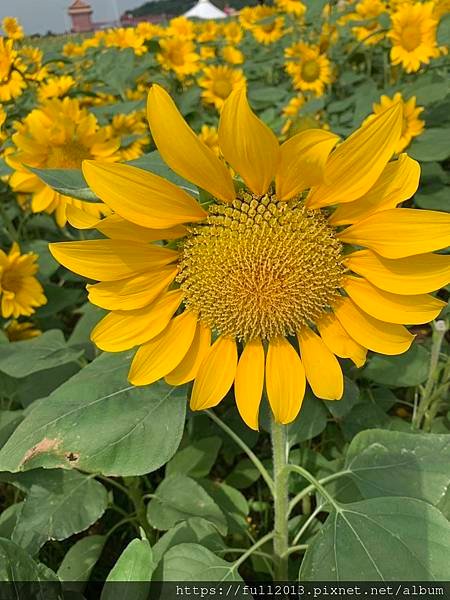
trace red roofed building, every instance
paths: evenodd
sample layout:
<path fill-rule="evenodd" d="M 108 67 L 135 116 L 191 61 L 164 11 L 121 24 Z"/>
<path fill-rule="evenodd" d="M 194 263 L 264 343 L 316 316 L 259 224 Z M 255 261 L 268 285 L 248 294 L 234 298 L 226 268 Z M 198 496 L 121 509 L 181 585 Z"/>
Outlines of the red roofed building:
<path fill-rule="evenodd" d="M 68 7 L 68 13 L 72 21 L 72 31 L 75 33 L 89 32 L 94 30 L 94 25 L 91 18 L 93 11 L 90 5 L 83 0 L 76 0 Z"/>

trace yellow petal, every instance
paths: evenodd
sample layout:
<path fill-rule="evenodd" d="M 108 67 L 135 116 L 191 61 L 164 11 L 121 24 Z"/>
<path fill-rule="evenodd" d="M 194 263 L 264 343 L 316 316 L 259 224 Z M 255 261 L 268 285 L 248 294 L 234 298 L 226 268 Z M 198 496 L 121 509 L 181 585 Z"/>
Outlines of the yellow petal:
<path fill-rule="evenodd" d="M 335 356 L 318 335 L 314 333 L 311 329 L 304 327 L 297 334 L 301 355 L 301 359 L 304 367 L 306 378 L 315 396 L 322 399 L 329 400 L 337 400 L 341 398 L 343 394 L 343 374 L 339 363 Z"/>
<path fill-rule="evenodd" d="M 197 315 L 191 311 L 187 310 L 170 321 L 169 325 L 157 336 L 139 348 L 132 362 L 128 378 L 131 384 L 138 386 L 151 384 L 168 374 L 183 360 L 191 345 L 195 334 L 197 323 Z"/>
<path fill-rule="evenodd" d="M 233 182 L 226 166 L 197 136 L 186 123 L 173 101 L 164 89 L 158 85 L 153 84 L 148 95 L 147 112 L 151 132 L 156 145 L 163 159 L 176 173 L 211 193 L 215 197 L 230 203 L 235 197 Z"/>
<path fill-rule="evenodd" d="M 342 358 L 348 358 L 352 360 L 357 367 L 363 366 L 366 360 L 367 350 L 353 339 L 342 326 L 333 313 L 328 313 L 316 322 L 320 334 L 323 341 L 326 345 L 333 353 Z"/>
<path fill-rule="evenodd" d="M 266 360 L 266 388 L 269 402 L 276 421 L 283 424 L 287 424 L 295 419 L 300 410 L 304 397 L 306 382 L 304 369 L 299 356 L 294 348 L 285 338 L 280 337 L 270 340 Z"/>
<path fill-rule="evenodd" d="M 165 377 L 166 382 L 170 385 L 180 385 L 193 380 L 197 375 L 200 365 L 209 349 L 211 344 L 211 330 L 199 321 L 192 344 L 183 360 L 169 373 Z"/>
<path fill-rule="evenodd" d="M 122 311 L 138 309 L 150 304 L 167 288 L 177 275 L 178 270 L 176 266 L 168 266 L 141 274 L 134 277 L 112 282 L 102 282 L 92 285 L 87 286 L 90 302 L 102 308 L 109 310 Z"/>
<path fill-rule="evenodd" d="M 259 430 L 258 418 L 264 383 L 264 349 L 259 337 L 246 344 L 238 362 L 234 386 L 235 392 L 236 405 L 243 420 L 249 427 L 255 430 Z"/>
<path fill-rule="evenodd" d="M 181 224 L 203 220 L 207 213 L 200 207 L 199 203 L 180 188 L 159 176 L 141 169 L 123 164 L 87 160 L 83 162 L 83 173 L 91 189 L 113 210 L 125 219 L 141 226 L 157 229 L 168 228 Z"/>
<path fill-rule="evenodd" d="M 102 350 L 110 352 L 119 352 L 144 343 L 158 335 L 167 325 L 181 303 L 183 296 L 182 290 L 174 290 L 169 292 L 149 306 L 136 310 L 111 312 L 96 325 L 91 333 L 91 340 Z"/>
<path fill-rule="evenodd" d="M 339 140 L 338 136 L 322 129 L 313 129 L 298 133 L 283 143 L 280 149 L 280 160 L 276 176 L 276 192 L 278 200 L 288 200 L 303 190 L 323 182 L 326 164 L 331 151 Z"/>
<path fill-rule="evenodd" d="M 357 130 L 332 153 L 326 167 L 325 177 L 327 182 L 312 189 L 307 201 L 308 207 L 315 208 L 334 204 L 351 202 L 359 198 L 373 186 L 381 174 L 394 152 L 400 136 L 402 127 L 402 105 L 397 103 Z"/>
<path fill-rule="evenodd" d="M 247 100 L 245 87 L 243 87 L 232 92 L 226 101 L 221 113 L 219 128 L 219 139 L 220 147 L 225 158 L 235 171 L 239 173 L 249 188 L 257 195 L 262 195 L 266 193 L 276 174 L 279 156 L 279 147 L 277 139 L 273 133 L 252 111 Z"/>
<path fill-rule="evenodd" d="M 90 229 L 95 227 L 99 221 L 98 217 L 95 216 L 77 207 L 67 203 L 66 212 L 66 217 L 71 226 L 81 230 L 86 229 Z"/>
<path fill-rule="evenodd" d="M 235 340 L 221 336 L 213 344 L 204 358 L 201 364 L 195 380 L 190 401 L 191 410 L 202 410 L 216 406 L 228 392 L 232 385 L 235 377 L 237 364 L 237 349 Z"/>
<path fill-rule="evenodd" d="M 436 211 L 398 208 L 394 208 L 374 214 L 342 231 L 338 235 L 341 241 L 360 246 L 365 246 L 375 251 L 383 257 L 394 259 L 407 257 L 445 248 L 450 245 L 450 214 Z"/>
<path fill-rule="evenodd" d="M 334 309 L 334 313 L 344 328 L 352 338 L 369 349 L 382 354 L 395 355 L 405 352 L 410 346 L 414 338 L 405 327 L 395 324 L 387 323 L 374 318 L 360 310 L 349 298 L 344 298 Z"/>
<path fill-rule="evenodd" d="M 418 324 L 427 323 L 435 319 L 447 304 L 427 294 L 417 295 L 400 295 L 380 290 L 362 278 L 348 277 L 345 284 L 344 288 L 350 298 L 364 311 L 374 317 L 391 323 L 406 324 Z"/>
<path fill-rule="evenodd" d="M 78 242 L 49 243 L 49 248 L 54 258 L 68 269 L 90 279 L 102 281 L 111 281 L 129 277 L 141 272 L 146 271 L 150 268 L 169 264 L 177 259 L 178 255 L 176 251 L 158 246 L 153 246 L 132 241 L 112 240 L 107 239 L 103 240 L 89 240 Z"/>
<path fill-rule="evenodd" d="M 149 229 L 130 222 L 124 219 L 117 214 L 112 214 L 103 219 L 96 224 L 97 229 L 106 236 L 112 239 L 131 240 L 143 242 L 178 239 L 186 235 L 187 230 L 183 225 L 179 225 L 165 229 Z"/>
<path fill-rule="evenodd" d="M 450 255 L 426 254 L 395 260 L 383 258 L 369 250 L 361 250 L 349 255 L 345 261 L 348 267 L 356 273 L 364 277 L 378 288 L 390 292 L 402 295 L 420 294 L 435 291 L 447 285 L 450 280 Z"/>
<path fill-rule="evenodd" d="M 366 194 L 356 201 L 339 205 L 329 219 L 330 224 L 335 226 L 359 221 L 377 212 L 395 207 L 402 202 L 412 197 L 416 191 L 419 183 L 420 173 L 420 164 L 403 153 L 397 160 L 388 163 L 380 176 L 374 185 Z"/>

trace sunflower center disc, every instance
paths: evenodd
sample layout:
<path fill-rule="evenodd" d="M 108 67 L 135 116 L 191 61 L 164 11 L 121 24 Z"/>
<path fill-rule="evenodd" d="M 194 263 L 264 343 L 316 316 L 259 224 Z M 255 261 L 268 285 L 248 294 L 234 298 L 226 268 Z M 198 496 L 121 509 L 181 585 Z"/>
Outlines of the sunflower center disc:
<path fill-rule="evenodd" d="M 231 205 L 211 204 L 206 223 L 192 228 L 183 245 L 178 280 L 185 292 L 185 304 L 197 312 L 200 319 L 220 334 L 243 340 L 250 340 L 256 337 L 267 340 L 279 335 L 293 335 L 301 326 L 312 322 L 330 308 L 331 303 L 338 297 L 344 274 L 342 247 L 321 212 L 306 209 L 300 199 L 280 203 L 273 194 L 258 198 L 243 190 Z"/>

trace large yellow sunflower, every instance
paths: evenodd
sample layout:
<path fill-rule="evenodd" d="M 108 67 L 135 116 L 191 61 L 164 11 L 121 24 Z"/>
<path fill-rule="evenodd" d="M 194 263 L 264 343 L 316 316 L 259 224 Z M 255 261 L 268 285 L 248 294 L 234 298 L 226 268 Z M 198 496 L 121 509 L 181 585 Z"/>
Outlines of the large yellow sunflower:
<path fill-rule="evenodd" d="M 182 79 L 199 71 L 200 67 L 200 58 L 199 54 L 195 52 L 195 46 L 192 41 L 178 38 L 168 38 L 159 40 L 160 52 L 157 53 L 156 57 L 161 66 L 166 70 L 175 72 L 178 77 Z"/>
<path fill-rule="evenodd" d="M 379 103 L 373 103 L 373 114 L 368 117 L 367 121 L 371 119 L 396 103 L 401 103 L 403 110 L 402 132 L 395 150 L 396 154 L 402 152 L 410 143 L 413 138 L 419 136 L 423 131 L 426 123 L 418 117 L 425 108 L 416 106 L 416 97 L 414 96 L 405 101 L 400 92 L 396 92 L 392 98 L 386 95 L 381 95 Z"/>
<path fill-rule="evenodd" d="M 320 130 L 305 131 L 280 146 L 273 132 L 250 110 L 244 87 L 232 93 L 222 109 L 219 128 L 220 152 L 242 179 L 234 183 L 225 164 L 199 140 L 183 119 L 169 95 L 155 84 L 148 95 L 148 115 L 151 133 L 161 155 L 170 168 L 213 196 L 207 211 L 189 193 L 158 176 L 127 165 L 85 161 L 82 169 L 91 188 L 115 213 L 96 225 L 108 239 L 50 244 L 52 255 L 69 269 L 99 283 L 88 286 L 90 302 L 111 311 L 92 331 L 92 339 L 100 349 L 115 352 L 137 347 L 128 378 L 133 385 L 147 385 L 164 377 L 171 386 L 194 381 L 190 400 L 193 411 L 216 406 L 233 386 L 237 405 L 244 421 L 255 430 L 264 387 L 277 422 L 290 423 L 300 410 L 307 380 L 316 396 L 333 401 L 343 394 L 343 376 L 337 356 L 350 359 L 358 366 L 364 364 L 367 349 L 386 354 L 400 354 L 408 349 L 414 338 L 402 323 L 423 323 L 436 317 L 444 304 L 427 294 L 446 284 L 450 277 L 450 257 L 431 253 L 450 243 L 450 215 L 430 211 L 394 208 L 417 190 L 420 165 L 405 155 L 390 163 L 403 127 L 400 103 L 385 111 L 340 144 L 336 135 Z M 166 245 L 152 241 L 170 240 Z"/>
<path fill-rule="evenodd" d="M 100 216 L 106 208 L 102 203 L 83 202 L 58 193 L 48 186 L 35 174 L 26 167 L 57 169 L 73 169 L 80 168 L 83 159 L 94 158 L 106 161 L 119 159 L 117 151 L 121 141 L 111 137 L 107 128 L 100 128 L 94 115 L 81 108 L 77 100 L 65 98 L 63 100 L 55 99 L 49 100 L 39 108 L 32 110 L 22 123 L 17 124 L 17 132 L 11 137 L 17 151 L 8 155 L 7 162 L 15 170 L 10 179 L 10 184 L 15 192 L 32 194 L 31 210 L 35 212 L 55 213 L 57 223 L 61 226 L 65 225 L 67 218 L 67 206 L 71 205 L 85 210 L 91 214 Z"/>
<path fill-rule="evenodd" d="M 202 97 L 205 103 L 214 105 L 217 110 L 221 110 L 225 101 L 234 90 L 245 85 L 246 80 L 241 69 L 234 69 L 226 65 L 217 65 L 203 68 L 203 75 L 198 81 L 199 86 L 203 88 Z"/>
<path fill-rule="evenodd" d="M 12 39 L 5 39 L 0 36 L 0 102 L 6 102 L 16 98 L 22 94 L 27 85 L 23 77 L 24 67 L 17 52 L 14 48 Z"/>
<path fill-rule="evenodd" d="M 318 96 L 323 95 L 326 85 L 332 82 L 332 78 L 331 63 L 325 55 L 321 53 L 317 46 L 307 44 L 302 42 L 299 42 L 285 49 L 285 55 L 288 60 L 285 65 L 285 69 L 292 78 L 295 89 L 305 92 L 309 91 Z"/>
<path fill-rule="evenodd" d="M 401 64 L 405 71 L 409 73 L 418 71 L 422 64 L 428 64 L 431 58 L 439 57 L 439 51 L 436 40 L 436 31 L 437 21 L 433 16 L 434 2 L 417 3 L 400 5 L 398 9 L 392 16 L 392 28 L 388 35 L 392 43 L 391 53 L 390 53 L 392 64 Z"/>
<path fill-rule="evenodd" d="M 31 253 L 21 254 L 18 244 L 14 242 L 8 254 L 0 249 L 0 313 L 2 317 L 7 318 L 12 317 L 15 319 L 21 316 L 29 316 L 34 313 L 36 308 L 46 303 L 47 301 L 41 285 L 36 278 L 35 275 L 38 269 L 37 261 L 38 255 Z"/>

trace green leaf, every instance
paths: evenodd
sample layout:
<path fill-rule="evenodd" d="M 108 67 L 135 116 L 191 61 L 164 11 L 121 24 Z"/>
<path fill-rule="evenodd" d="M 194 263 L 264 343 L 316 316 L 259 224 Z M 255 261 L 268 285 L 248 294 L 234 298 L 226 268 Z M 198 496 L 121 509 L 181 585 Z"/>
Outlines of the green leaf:
<path fill-rule="evenodd" d="M 65 341 L 64 336 L 61 330 L 50 330 L 35 338 L 4 345 L 0 345 L 0 371 L 12 377 L 21 378 L 36 372 L 48 369 L 77 360 L 82 355 L 81 351 L 68 347 Z"/>
<path fill-rule="evenodd" d="M 408 496 L 426 501 L 436 506 L 444 496 L 450 484 L 450 439 L 448 435 L 409 433 L 381 430 L 372 430 L 359 433 L 351 442 L 346 457 L 346 468 L 351 471 L 351 475 L 364 497 L 369 498 L 381 496 Z"/>
<path fill-rule="evenodd" d="M 77 541 L 70 549 L 69 549 L 59 567 L 57 574 L 60 580 L 66 582 L 64 588 L 71 591 L 82 592 L 95 564 L 98 560 L 102 552 L 106 540 L 106 536 L 100 535 L 89 535 Z"/>
<path fill-rule="evenodd" d="M 23 504 L 21 513 L 11 539 L 34 555 L 39 549 L 38 542 L 44 543 L 48 540 L 63 540 L 86 529 L 102 516 L 108 505 L 108 495 L 104 485 L 76 471 L 56 470 L 43 471 L 39 469 L 33 474 L 35 479 Z"/>
<path fill-rule="evenodd" d="M 0 410 L 0 447 L 2 447 L 6 442 L 23 418 L 23 410 L 6 411 L 8 410 Z"/>
<path fill-rule="evenodd" d="M 21 249 L 25 252 L 35 252 L 38 256 L 37 261 L 39 266 L 38 277 L 47 278 L 54 274 L 59 267 L 58 262 L 54 259 L 49 250 L 48 241 L 36 239 L 29 242 L 21 243 Z"/>
<path fill-rule="evenodd" d="M 243 581 L 232 564 L 215 555 L 208 549 L 198 544 L 186 543 L 180 544 L 172 548 L 165 554 L 164 558 L 163 581 L 212 581 L 219 582 L 228 581 Z"/>
<path fill-rule="evenodd" d="M 210 437 L 191 442 L 188 446 L 178 451 L 166 467 L 166 475 L 178 473 L 186 475 L 195 478 L 200 478 L 208 475 L 217 458 L 222 441 L 219 437 Z"/>
<path fill-rule="evenodd" d="M 59 581 L 54 573 L 48 568 L 42 569 L 40 565 L 36 563 L 28 553 L 12 541 L 0 538 L 0 581 L 5 582 L 16 582 L 14 598 L 20 598 L 19 591 L 24 582 L 27 582 L 27 598 L 45 598 L 45 600 L 57 600 L 61 598 L 61 593 L 60 586 L 55 583 Z M 40 582 L 54 582 L 54 585 L 50 586 L 46 585 L 41 588 Z"/>
<path fill-rule="evenodd" d="M 227 531 L 227 523 L 223 513 L 214 501 L 199 484 L 190 478 L 179 474 L 175 474 L 165 478 L 155 491 L 155 496 L 147 506 L 147 518 L 152 526 L 160 530 L 168 530 L 177 523 L 197 515 L 213 523 L 221 534 L 225 535 Z"/>
<path fill-rule="evenodd" d="M 331 513 L 318 534 L 310 544 L 300 570 L 300 581 L 443 581 L 447 579 L 450 560 L 450 524 L 435 507 L 416 499 L 400 497 L 381 497 L 341 506 L 340 510 Z"/>
<path fill-rule="evenodd" d="M 439 23 L 437 30 L 437 41 L 438 45 L 442 45 L 446 46 L 450 37 L 450 15 L 448 14 L 442 17 Z"/>
<path fill-rule="evenodd" d="M 336 401 L 323 401 L 325 406 L 335 418 L 340 419 L 348 413 L 359 400 L 359 389 L 356 383 L 344 376 L 344 392 L 341 399 Z"/>
<path fill-rule="evenodd" d="M 261 475 L 259 470 L 255 467 L 254 463 L 247 458 L 242 458 L 236 465 L 230 474 L 226 478 L 226 483 L 231 486 L 240 489 L 244 489 L 249 487 L 258 480 Z"/>
<path fill-rule="evenodd" d="M 41 169 L 28 167 L 30 171 L 37 175 L 41 180 L 54 190 L 62 194 L 78 199 L 91 202 L 100 202 L 99 198 L 91 191 L 86 182 L 81 171 L 76 169 Z"/>
<path fill-rule="evenodd" d="M 44 284 L 44 293 L 47 299 L 47 303 L 36 310 L 36 318 L 41 319 L 53 316 L 57 313 L 75 305 L 79 303 L 85 295 L 85 291 L 76 288 L 64 287 L 51 283 Z"/>
<path fill-rule="evenodd" d="M 415 194 L 414 199 L 414 203 L 419 207 L 424 209 L 450 212 L 450 205 L 449 201 L 450 193 L 450 186 L 441 186 L 434 190 L 434 191 L 426 189 L 423 194 L 420 192 Z"/>
<path fill-rule="evenodd" d="M 441 127 L 443 128 L 427 128 L 419 137 L 415 138 L 408 149 L 408 155 L 417 160 L 425 162 L 436 161 L 440 161 L 444 160 L 450 156 L 450 146 L 448 142 L 450 135 L 450 128 Z"/>
<path fill-rule="evenodd" d="M 125 476 L 139 475 L 156 470 L 171 458 L 179 445 L 184 426 L 186 399 L 186 393 L 184 387 L 171 387 L 161 381 L 149 386 L 136 388 L 127 382 L 127 374 L 132 353 L 103 354 L 33 408 L 16 430 L 0 452 L 0 469 L 7 471 L 27 470 L 41 466 L 48 468 L 66 466 L 79 468 L 86 471 Z"/>
<path fill-rule="evenodd" d="M 323 402 L 315 397 L 310 390 L 307 389 L 300 412 L 295 421 L 288 426 L 288 432 L 290 445 L 293 446 L 317 436 L 326 428 L 328 413 Z"/>
<path fill-rule="evenodd" d="M 172 171 L 162 159 L 158 151 L 154 151 L 140 157 L 137 159 L 127 162 L 127 164 L 149 171 L 162 177 L 175 184 L 188 189 L 190 193 L 198 194 L 198 190 L 194 189 L 192 184 Z"/>
<path fill-rule="evenodd" d="M 13 532 L 17 522 L 19 516 L 21 511 L 23 502 L 19 502 L 14 504 L 13 504 L 2 510 L 0 514 L 0 538 L 11 538 Z"/>
<path fill-rule="evenodd" d="M 429 352 L 422 346 L 415 344 L 406 352 L 398 356 L 394 356 L 374 355 L 365 369 L 363 373 L 366 378 L 377 383 L 394 387 L 405 387 L 416 386 L 424 382 L 428 375 L 430 356 Z"/>
<path fill-rule="evenodd" d="M 248 527 L 247 519 L 249 512 L 249 508 L 248 503 L 245 497 L 240 491 L 229 485 L 209 480 L 202 480 L 201 485 L 221 509 L 225 515 L 228 524 L 228 528 L 231 533 L 242 533 L 242 530 Z"/>
<path fill-rule="evenodd" d="M 122 553 L 108 576 L 101 595 L 101 600 L 117 600 L 117 588 L 113 585 L 108 585 L 114 582 L 147 582 L 149 585 L 137 585 L 130 587 L 121 587 L 120 599 L 125 600 L 147 600 L 150 587 L 150 583 L 155 566 L 151 547 L 147 539 L 134 539 L 128 545 Z"/>

